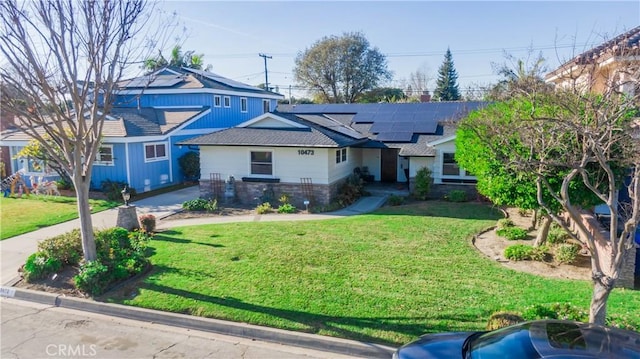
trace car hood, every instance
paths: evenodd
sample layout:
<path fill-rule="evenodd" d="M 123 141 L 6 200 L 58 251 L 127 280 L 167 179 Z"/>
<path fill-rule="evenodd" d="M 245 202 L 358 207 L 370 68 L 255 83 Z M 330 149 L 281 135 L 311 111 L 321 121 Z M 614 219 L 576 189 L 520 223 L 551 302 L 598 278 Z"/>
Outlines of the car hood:
<path fill-rule="evenodd" d="M 397 352 L 398 359 L 419 359 L 462 358 L 462 346 L 466 338 L 476 332 L 453 332 L 447 333 L 430 334 L 424 335 L 417 340 L 399 348 Z"/>

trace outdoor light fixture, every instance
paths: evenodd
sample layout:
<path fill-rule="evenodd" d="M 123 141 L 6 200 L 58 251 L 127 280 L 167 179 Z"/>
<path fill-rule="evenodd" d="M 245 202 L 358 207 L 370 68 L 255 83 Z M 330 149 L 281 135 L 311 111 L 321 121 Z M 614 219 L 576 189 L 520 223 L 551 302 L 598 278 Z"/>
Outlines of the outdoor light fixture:
<path fill-rule="evenodd" d="M 127 186 L 125 186 L 121 192 L 122 197 L 124 201 L 125 206 L 127 206 L 129 205 L 128 202 L 130 199 L 131 195 L 129 191 Z"/>
<path fill-rule="evenodd" d="M 304 202 L 303 202 L 306 208 L 307 213 L 308 211 L 308 206 L 310 202 L 309 200 L 304 200 Z"/>

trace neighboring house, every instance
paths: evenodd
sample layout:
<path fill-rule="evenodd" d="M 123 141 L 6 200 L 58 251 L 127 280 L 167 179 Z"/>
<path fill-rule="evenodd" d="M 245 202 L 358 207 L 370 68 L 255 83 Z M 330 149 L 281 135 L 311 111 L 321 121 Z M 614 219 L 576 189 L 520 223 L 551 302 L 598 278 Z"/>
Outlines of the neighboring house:
<path fill-rule="evenodd" d="M 454 157 L 455 147 L 455 122 L 471 111 L 486 104 L 482 102 L 434 102 L 430 103 L 337 104 L 319 105 L 280 105 L 275 112 L 264 114 L 231 128 L 180 142 L 183 146 L 199 146 L 201 156 L 201 193 L 203 197 L 220 196 L 222 187 L 218 182 L 234 177 L 235 195 L 244 203 L 255 203 L 265 190 L 272 190 L 276 198 L 283 193 L 289 194 L 297 207 L 306 200 L 325 205 L 335 198 L 339 187 L 353 172 L 368 173 L 375 181 L 408 183 L 420 168 L 427 167 L 432 171 L 435 184 L 460 186 L 464 189 L 474 190 L 475 178 L 456 165 Z"/>
<path fill-rule="evenodd" d="M 614 86 L 615 90 L 625 93 L 637 93 L 640 84 L 636 75 L 625 70 L 630 66 L 638 66 L 640 62 L 640 26 L 617 36 L 573 58 L 545 76 L 546 81 L 560 87 L 573 86 L 588 88 L 595 92 L 602 93 Z"/>
<path fill-rule="evenodd" d="M 640 80 L 638 76 L 638 68 L 640 64 L 640 26 L 635 28 L 580 54 L 545 76 L 546 81 L 562 88 L 575 86 L 578 90 L 586 90 L 601 93 L 612 90 L 627 94 L 638 94 L 640 90 Z M 638 244 L 627 252 L 621 273 L 616 285 L 633 289 L 635 281 L 640 286 L 640 251 L 637 251 Z M 583 214 L 584 222 L 596 236 L 596 244 L 605 253 L 609 252 L 610 245 L 608 240 L 609 232 L 602 229 L 591 213 Z M 595 208 L 595 216 L 609 216 L 609 210 L 606 205 L 600 205 Z M 630 200 L 625 187 L 620 192 L 619 199 L 621 203 Z M 600 259 L 604 268 L 609 268 L 610 256 L 601 255 Z M 640 232 L 635 236 L 640 238 Z M 637 239 L 636 243 L 640 243 Z"/>
<path fill-rule="evenodd" d="M 113 107 L 104 123 L 102 147 L 94 163 L 91 188 L 100 188 L 102 181 L 119 181 L 127 183 L 139 193 L 184 181 L 184 177 L 179 168 L 178 158 L 194 148 L 186 146 L 176 146 L 177 142 L 199 135 L 234 126 L 271 110 L 283 96 L 222 77 L 212 73 L 186 68 L 171 68 L 167 67 L 147 76 L 121 82 L 120 91 L 115 94 Z M 23 168 L 26 177 L 41 175 L 55 177 L 56 173 L 48 173 L 45 166 L 39 166 L 34 159 L 13 159 L 10 166 L 13 173 Z M 1 132 L 0 145 L 9 146 L 12 157 L 31 139 L 20 131 Z"/>

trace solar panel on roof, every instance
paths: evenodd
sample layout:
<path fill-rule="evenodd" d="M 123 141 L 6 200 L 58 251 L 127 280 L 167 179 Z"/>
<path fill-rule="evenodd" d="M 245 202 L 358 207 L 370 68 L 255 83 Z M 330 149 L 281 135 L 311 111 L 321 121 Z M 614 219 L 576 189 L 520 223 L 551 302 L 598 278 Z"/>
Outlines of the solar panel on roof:
<path fill-rule="evenodd" d="M 348 127 L 342 126 L 335 126 L 337 127 L 332 127 L 330 128 L 331 130 L 342 134 L 355 139 L 362 139 L 367 137 L 364 135 Z"/>
<path fill-rule="evenodd" d="M 434 121 L 427 122 L 425 121 L 423 122 L 414 122 L 413 131 L 414 133 L 427 134 L 431 134 L 437 132 L 438 122 Z"/>
<path fill-rule="evenodd" d="M 353 122 L 356 123 L 373 123 L 374 119 L 375 113 L 362 113 L 358 112 L 353 118 Z"/>
<path fill-rule="evenodd" d="M 176 75 L 162 75 L 158 76 L 144 76 L 132 79 L 130 82 L 124 86 L 128 88 L 151 87 L 167 87 L 172 86 L 182 81 L 183 81 L 181 77 Z"/>
<path fill-rule="evenodd" d="M 409 132 L 413 131 L 414 124 L 411 122 L 397 122 L 393 121 L 395 122 L 391 122 L 392 127 L 391 128 L 393 132 Z"/>
<path fill-rule="evenodd" d="M 150 85 L 149 83 L 149 87 L 169 87 L 177 84 L 181 82 L 183 80 L 182 79 L 178 77 L 173 77 L 175 78 L 168 78 L 160 79 L 153 81 Z"/>
<path fill-rule="evenodd" d="M 411 141 L 413 137 L 413 133 L 411 132 L 384 132 L 386 133 L 381 133 L 377 135 L 376 134 L 376 139 L 381 141 L 394 142 L 409 142 Z"/>
<path fill-rule="evenodd" d="M 320 115 L 305 115 L 299 114 L 297 116 L 310 122 L 317 124 L 326 128 L 332 131 L 337 132 L 352 138 L 356 139 L 360 139 L 365 138 L 365 136 L 351 128 L 340 123 L 336 121 L 325 117 Z"/>
<path fill-rule="evenodd" d="M 373 133 L 379 133 L 391 131 L 393 124 L 392 122 L 376 122 L 370 127 L 369 131 Z"/>
<path fill-rule="evenodd" d="M 262 90 L 258 88 L 253 86 L 252 86 L 233 80 L 223 77 L 217 74 L 205 71 L 188 68 L 182 68 L 191 72 L 217 82 L 227 85 L 231 87 L 242 89 L 257 90 Z"/>
<path fill-rule="evenodd" d="M 332 127 L 340 125 L 340 124 L 332 120 L 320 115 L 304 115 L 300 114 L 302 115 L 296 115 L 299 117 L 306 120 L 322 126 L 325 127 Z"/>

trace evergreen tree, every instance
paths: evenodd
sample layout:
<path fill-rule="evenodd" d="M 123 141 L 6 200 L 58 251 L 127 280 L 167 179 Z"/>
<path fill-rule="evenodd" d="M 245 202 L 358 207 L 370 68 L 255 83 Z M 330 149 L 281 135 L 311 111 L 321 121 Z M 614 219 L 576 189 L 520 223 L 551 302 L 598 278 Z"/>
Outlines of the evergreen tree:
<path fill-rule="evenodd" d="M 438 71 L 438 77 L 436 85 L 437 86 L 434 92 L 434 99 L 438 101 L 453 101 L 460 100 L 461 98 L 458 87 L 457 80 L 458 76 L 454 66 L 450 49 L 448 48 L 443 62 Z"/>

